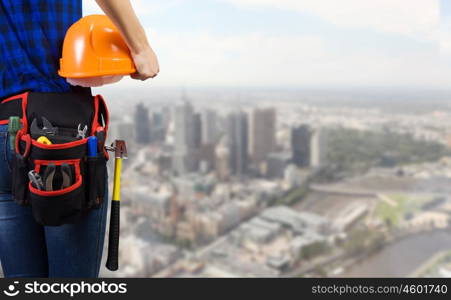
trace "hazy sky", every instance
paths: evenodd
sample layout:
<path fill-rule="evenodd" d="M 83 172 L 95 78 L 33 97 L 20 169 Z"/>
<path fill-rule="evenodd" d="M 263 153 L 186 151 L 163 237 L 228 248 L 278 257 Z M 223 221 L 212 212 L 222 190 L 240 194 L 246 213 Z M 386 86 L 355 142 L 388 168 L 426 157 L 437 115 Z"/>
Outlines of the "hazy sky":
<path fill-rule="evenodd" d="M 149 39 L 160 58 L 161 75 L 149 84 L 156 86 L 190 87 L 195 86 L 336 87 L 375 86 L 440 88 L 451 87 L 451 0 L 219 0 L 131 0 L 148 33 Z M 94 0 L 84 0 L 84 14 L 100 13 Z M 118 86 L 143 85 L 124 79 Z"/>

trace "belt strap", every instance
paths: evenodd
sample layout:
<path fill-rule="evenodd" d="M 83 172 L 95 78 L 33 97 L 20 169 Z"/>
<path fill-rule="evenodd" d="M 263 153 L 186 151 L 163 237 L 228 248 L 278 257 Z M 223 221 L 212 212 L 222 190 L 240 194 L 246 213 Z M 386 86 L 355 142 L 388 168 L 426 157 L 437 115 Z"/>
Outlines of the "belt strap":
<path fill-rule="evenodd" d="M 22 103 L 25 98 L 26 98 L 27 94 L 28 93 L 22 93 L 24 94 L 15 95 L 0 101 L 0 125 L 3 125 L 8 123 L 9 117 L 14 116 L 18 116 L 22 119 L 23 114 Z"/>

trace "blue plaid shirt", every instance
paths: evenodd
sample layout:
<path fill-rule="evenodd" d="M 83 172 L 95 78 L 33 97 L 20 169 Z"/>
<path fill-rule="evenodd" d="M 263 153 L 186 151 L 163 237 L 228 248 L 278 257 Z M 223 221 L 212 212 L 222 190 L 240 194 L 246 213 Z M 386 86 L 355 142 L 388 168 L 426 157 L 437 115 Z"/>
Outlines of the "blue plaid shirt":
<path fill-rule="evenodd" d="M 48 92 L 66 92 L 70 90 L 70 85 L 61 77 L 57 73 L 63 40 L 67 29 L 82 16 L 82 0 L 0 0 L 0 99 L 23 91 Z"/>

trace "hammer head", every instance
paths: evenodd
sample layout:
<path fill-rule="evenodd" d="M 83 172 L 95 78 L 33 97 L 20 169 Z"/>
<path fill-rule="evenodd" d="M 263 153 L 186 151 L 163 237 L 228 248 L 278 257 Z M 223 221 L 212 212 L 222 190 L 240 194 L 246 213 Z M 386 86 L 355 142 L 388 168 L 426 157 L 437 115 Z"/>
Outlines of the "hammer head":
<path fill-rule="evenodd" d="M 119 158 L 126 159 L 128 158 L 126 146 L 126 144 L 124 140 L 116 140 L 115 143 L 114 147 L 115 151 L 115 158 Z"/>

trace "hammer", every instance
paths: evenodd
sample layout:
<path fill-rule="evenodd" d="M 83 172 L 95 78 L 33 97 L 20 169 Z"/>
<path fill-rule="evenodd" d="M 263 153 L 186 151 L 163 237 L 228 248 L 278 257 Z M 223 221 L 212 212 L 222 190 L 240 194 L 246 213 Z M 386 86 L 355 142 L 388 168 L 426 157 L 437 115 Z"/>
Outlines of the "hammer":
<path fill-rule="evenodd" d="M 113 144 L 109 149 L 115 152 L 114 182 L 113 189 L 113 193 L 111 205 L 110 222 L 109 235 L 108 254 L 107 259 L 106 266 L 109 270 L 114 271 L 118 270 L 119 243 L 120 229 L 120 180 L 122 164 L 122 160 L 127 158 L 127 152 L 126 145 L 124 140 L 116 140 Z"/>

